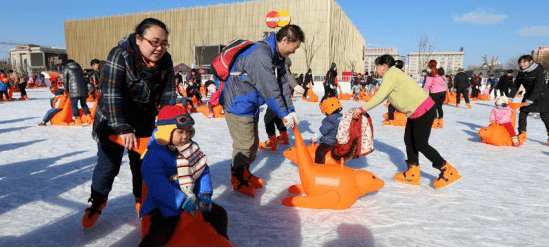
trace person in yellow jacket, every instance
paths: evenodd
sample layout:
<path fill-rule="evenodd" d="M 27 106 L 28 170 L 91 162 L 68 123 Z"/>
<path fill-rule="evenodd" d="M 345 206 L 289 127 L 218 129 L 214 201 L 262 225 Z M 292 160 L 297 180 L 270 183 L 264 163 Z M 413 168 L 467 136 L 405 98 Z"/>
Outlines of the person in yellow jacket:
<path fill-rule="evenodd" d="M 403 113 L 408 117 L 405 129 L 404 139 L 406 147 L 408 171 L 401 173 L 397 173 L 394 178 L 397 181 L 415 185 L 420 185 L 419 152 L 431 161 L 433 167 L 439 169 L 441 172 L 439 176 L 434 182 L 435 189 L 441 189 L 459 180 L 462 176 L 440 155 L 436 149 L 429 145 L 429 139 L 431 131 L 431 127 L 434 121 L 436 113 L 434 102 L 424 90 L 418 86 L 414 79 L 407 75 L 399 69 L 395 67 L 395 61 L 393 57 L 389 55 L 379 56 L 375 61 L 378 76 L 382 77 L 382 82 L 376 95 L 368 102 L 360 108 L 363 113 L 372 109 L 388 99 L 397 110 Z"/>

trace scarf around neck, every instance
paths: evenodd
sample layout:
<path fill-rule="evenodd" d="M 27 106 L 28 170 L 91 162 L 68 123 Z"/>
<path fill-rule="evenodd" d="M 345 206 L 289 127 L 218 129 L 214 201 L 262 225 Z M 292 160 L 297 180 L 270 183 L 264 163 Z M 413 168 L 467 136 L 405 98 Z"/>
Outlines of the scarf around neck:
<path fill-rule="evenodd" d="M 538 67 L 538 64 L 534 62 L 528 67 L 529 68 L 523 69 L 521 67 L 521 72 L 526 73 L 530 72 L 534 70 Z"/>

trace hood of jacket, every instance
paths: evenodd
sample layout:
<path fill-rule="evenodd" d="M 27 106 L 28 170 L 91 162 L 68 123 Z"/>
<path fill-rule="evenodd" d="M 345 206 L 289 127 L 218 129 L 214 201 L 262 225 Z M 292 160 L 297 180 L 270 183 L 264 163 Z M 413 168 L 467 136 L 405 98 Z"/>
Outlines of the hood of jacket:
<path fill-rule="evenodd" d="M 82 70 L 81 66 L 78 63 L 74 62 L 69 62 L 71 63 L 67 63 L 65 67 L 65 68 L 72 69 L 77 69 Z"/>

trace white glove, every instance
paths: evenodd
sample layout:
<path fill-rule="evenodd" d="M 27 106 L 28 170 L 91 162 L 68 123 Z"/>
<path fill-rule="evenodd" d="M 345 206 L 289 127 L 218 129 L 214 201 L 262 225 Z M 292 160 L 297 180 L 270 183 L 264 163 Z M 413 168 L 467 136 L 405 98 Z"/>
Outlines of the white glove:
<path fill-rule="evenodd" d="M 297 116 L 295 112 L 292 112 L 283 118 L 283 121 L 286 128 L 290 129 L 294 127 L 294 126 L 297 122 Z"/>
<path fill-rule="evenodd" d="M 317 143 L 323 135 L 321 134 L 319 130 L 317 130 L 313 135 L 310 140 L 312 142 Z"/>

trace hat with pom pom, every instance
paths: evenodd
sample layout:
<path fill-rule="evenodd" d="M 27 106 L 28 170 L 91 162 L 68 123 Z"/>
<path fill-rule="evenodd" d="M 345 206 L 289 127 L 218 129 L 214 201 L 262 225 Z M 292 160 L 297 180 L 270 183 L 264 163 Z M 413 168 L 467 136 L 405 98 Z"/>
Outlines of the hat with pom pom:
<path fill-rule="evenodd" d="M 159 145 L 168 145 L 171 140 L 172 132 L 177 128 L 183 128 L 191 127 L 195 124 L 194 120 L 187 111 L 186 109 L 178 105 L 169 106 L 169 105 L 162 108 L 159 113 L 157 117 L 157 130 L 154 135 L 155 139 Z M 193 136 L 194 132 L 192 132 L 191 137 Z"/>

